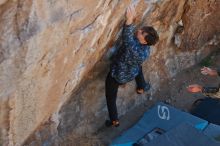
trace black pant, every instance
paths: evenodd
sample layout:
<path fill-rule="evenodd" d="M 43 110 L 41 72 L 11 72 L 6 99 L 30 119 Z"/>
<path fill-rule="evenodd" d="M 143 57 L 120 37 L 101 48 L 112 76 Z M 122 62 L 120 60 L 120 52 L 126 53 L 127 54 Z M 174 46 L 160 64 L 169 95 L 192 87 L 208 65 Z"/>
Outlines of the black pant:
<path fill-rule="evenodd" d="M 119 85 L 123 85 L 122 84 L 117 82 L 111 75 L 112 74 L 108 73 L 105 84 L 105 90 L 107 105 L 108 110 L 109 114 L 109 117 L 111 121 L 116 120 L 118 120 L 118 115 L 117 111 L 116 102 L 117 94 Z M 145 82 L 142 70 L 142 67 L 140 67 L 140 69 L 139 73 L 135 78 L 137 86 L 137 88 L 142 88 L 143 90 L 146 85 L 146 82 Z"/>

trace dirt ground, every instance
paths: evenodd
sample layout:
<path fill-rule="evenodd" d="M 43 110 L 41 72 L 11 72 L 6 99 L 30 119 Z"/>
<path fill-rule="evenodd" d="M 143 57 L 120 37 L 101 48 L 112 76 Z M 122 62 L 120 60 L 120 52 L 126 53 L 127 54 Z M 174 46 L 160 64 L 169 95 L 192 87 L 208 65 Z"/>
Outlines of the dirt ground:
<path fill-rule="evenodd" d="M 175 77 L 170 80 L 165 82 L 156 93 L 157 94 L 153 95 L 152 100 L 147 101 L 147 103 L 144 103 L 131 111 L 122 117 L 120 117 L 120 126 L 116 128 L 113 127 L 109 128 L 104 127 L 99 130 L 96 134 L 96 136 L 99 140 L 101 144 L 99 145 L 108 145 L 113 139 L 121 134 L 127 129 L 128 129 L 139 120 L 145 111 L 154 104 L 159 101 L 163 101 L 167 102 L 173 106 L 184 111 L 189 111 L 192 104 L 196 99 L 203 97 L 204 96 L 200 93 L 193 94 L 186 92 L 186 87 L 191 84 L 199 84 L 203 86 L 215 86 L 220 82 L 219 78 L 202 75 L 200 72 L 201 67 L 206 66 L 208 66 L 212 68 L 219 68 L 220 66 L 220 51 L 218 51 L 202 61 L 201 63 L 185 70 L 176 75 Z"/>

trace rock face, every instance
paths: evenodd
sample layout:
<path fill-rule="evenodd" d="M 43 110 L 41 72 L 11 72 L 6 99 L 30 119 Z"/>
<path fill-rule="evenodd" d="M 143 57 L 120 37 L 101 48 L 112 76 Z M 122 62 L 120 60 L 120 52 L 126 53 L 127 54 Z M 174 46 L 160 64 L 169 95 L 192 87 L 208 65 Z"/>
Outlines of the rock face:
<path fill-rule="evenodd" d="M 220 1 L 216 0 L 205 0 L 201 1 L 189 0 L 181 0 L 177 1 L 169 0 L 95 0 L 47 0 L 15 0 L 11 1 L 7 0 L 0 0 L 0 107 L 1 111 L 0 116 L 0 122 L 1 130 L 0 139 L 0 144 L 7 145 L 21 145 L 25 143 L 28 145 L 36 145 L 51 144 L 57 137 L 61 138 L 70 133 L 74 133 L 78 135 L 95 132 L 107 117 L 107 111 L 105 102 L 104 87 L 104 81 L 108 71 L 109 65 L 109 61 L 105 60 L 105 53 L 119 35 L 124 22 L 124 15 L 126 7 L 131 3 L 135 3 L 138 16 L 136 22 L 141 25 L 151 25 L 156 28 L 160 36 L 160 42 L 154 47 L 152 47 L 151 56 L 143 66 L 146 79 L 150 81 L 152 85 L 152 95 L 159 87 L 161 82 L 173 76 L 178 72 L 199 62 L 211 52 L 219 48 L 220 21 Z M 134 107 L 147 100 L 147 97 L 137 96 L 134 91 L 136 85 L 132 82 L 124 89 L 119 89 L 117 105 L 120 105 L 119 110 L 120 115 L 124 114 Z"/>

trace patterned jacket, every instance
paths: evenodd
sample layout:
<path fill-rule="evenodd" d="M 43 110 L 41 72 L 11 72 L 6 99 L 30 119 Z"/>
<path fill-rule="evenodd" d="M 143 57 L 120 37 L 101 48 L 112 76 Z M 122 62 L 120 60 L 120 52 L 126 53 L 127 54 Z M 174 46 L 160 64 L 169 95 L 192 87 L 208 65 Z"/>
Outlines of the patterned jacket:
<path fill-rule="evenodd" d="M 111 65 L 111 69 L 110 71 L 111 75 L 117 82 L 122 84 L 128 82 L 132 80 L 138 75 L 140 66 L 148 57 L 150 53 L 150 47 L 146 45 L 141 44 L 135 36 L 134 33 L 135 26 L 133 25 L 125 25 L 122 33 L 122 37 L 123 41 L 122 45 L 115 56 Z"/>

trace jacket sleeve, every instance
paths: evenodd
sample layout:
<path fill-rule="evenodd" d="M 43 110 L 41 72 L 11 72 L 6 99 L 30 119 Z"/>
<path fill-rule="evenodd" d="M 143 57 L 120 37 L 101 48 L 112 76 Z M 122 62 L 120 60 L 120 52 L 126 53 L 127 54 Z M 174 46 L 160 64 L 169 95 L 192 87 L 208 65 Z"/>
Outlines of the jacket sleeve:
<path fill-rule="evenodd" d="M 122 33 L 123 40 L 124 44 L 126 47 L 130 47 L 136 43 L 134 39 L 134 31 L 135 27 L 132 23 L 131 25 L 125 25 Z"/>
<path fill-rule="evenodd" d="M 150 53 L 150 49 L 149 45 L 147 49 L 146 48 L 147 53 L 146 51 L 147 54 L 141 54 L 145 52 L 140 53 L 140 47 L 144 47 L 137 41 L 139 40 L 135 39 L 134 35 L 134 31 L 135 27 L 132 23 L 131 25 L 125 25 L 123 31 L 122 35 L 123 39 L 123 43 L 125 47 L 125 48 L 129 53 L 130 57 L 133 61 L 132 62 L 136 64 L 136 63 L 139 64 L 144 63 L 142 62 L 146 59 L 145 55 L 146 56 L 148 57 Z"/>
<path fill-rule="evenodd" d="M 215 97 L 219 98 L 218 94 L 219 92 L 219 87 L 203 87 L 202 93 L 206 96 Z"/>
<path fill-rule="evenodd" d="M 215 93 L 219 91 L 219 87 L 203 87 L 202 92 L 205 93 Z"/>
<path fill-rule="evenodd" d="M 124 27 L 122 37 L 123 35 L 123 43 L 126 49 L 126 50 L 130 52 L 131 55 L 132 53 L 131 58 L 132 56 L 136 58 L 137 57 L 138 57 L 140 45 L 134 37 L 134 31 L 135 27 L 132 23 L 131 25 L 125 25 Z"/>

